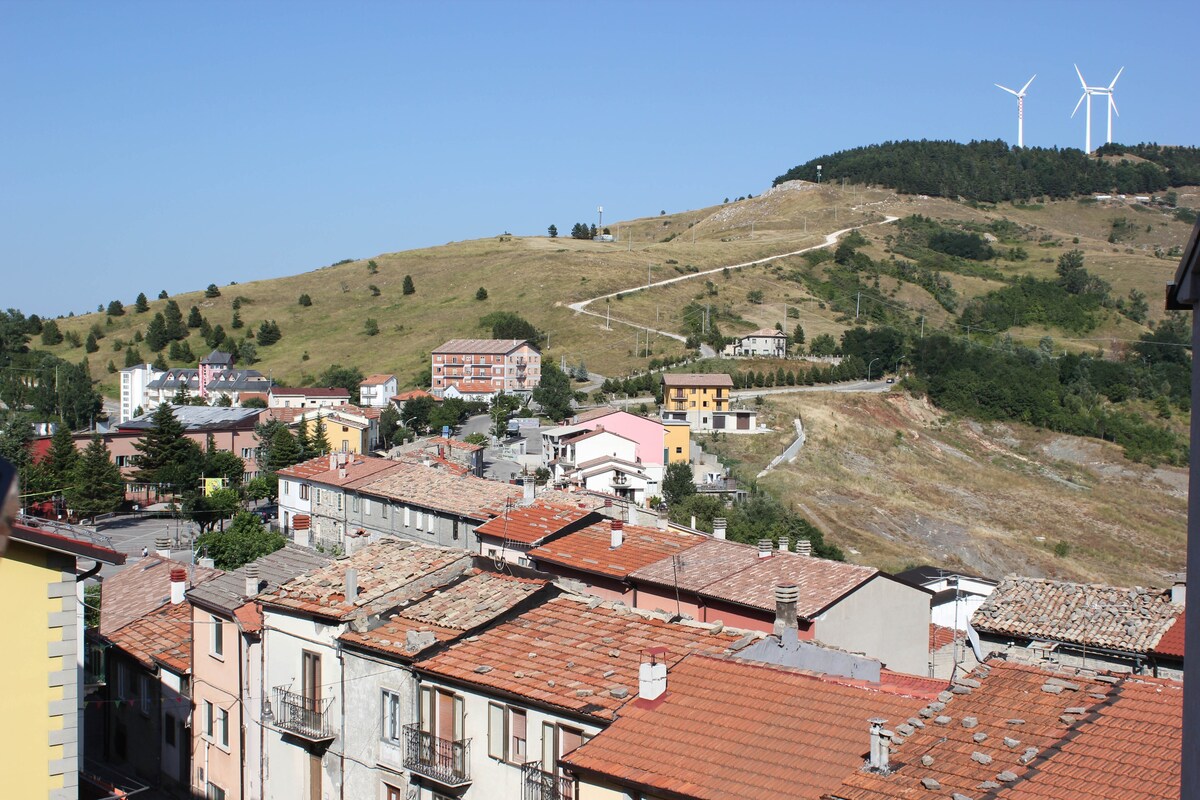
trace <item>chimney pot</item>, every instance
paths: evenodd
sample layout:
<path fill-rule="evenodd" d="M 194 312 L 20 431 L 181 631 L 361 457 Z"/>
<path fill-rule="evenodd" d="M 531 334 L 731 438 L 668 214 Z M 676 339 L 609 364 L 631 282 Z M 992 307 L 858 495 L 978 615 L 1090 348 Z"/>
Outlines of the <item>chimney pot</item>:
<path fill-rule="evenodd" d="M 522 479 L 523 489 L 523 495 L 521 504 L 527 506 L 534 502 L 536 495 L 536 481 L 534 477 L 525 475 Z"/>
<path fill-rule="evenodd" d="M 773 548 L 771 539 L 762 539 L 758 541 L 759 558 L 767 558 L 771 556 Z"/>
<path fill-rule="evenodd" d="M 1186 573 L 1182 572 L 1175 575 L 1174 582 L 1171 591 L 1171 602 L 1180 605 L 1186 605 Z"/>
<path fill-rule="evenodd" d="M 610 523 L 611 540 L 610 544 L 612 549 L 619 548 L 623 542 L 623 521 L 619 519 L 612 519 Z"/>
<path fill-rule="evenodd" d="M 799 592 L 799 586 L 794 583 L 781 583 L 776 585 L 774 592 L 776 603 L 776 615 L 773 632 L 782 639 L 790 631 L 792 636 L 798 636 L 798 612 L 797 608 Z"/>
<path fill-rule="evenodd" d="M 726 539 L 727 518 L 714 518 L 713 523 L 713 537 L 719 539 Z"/>
<path fill-rule="evenodd" d="M 183 602 L 187 578 L 187 569 L 180 567 L 172 567 L 170 571 L 170 601 L 173 606 Z"/>
<path fill-rule="evenodd" d="M 812 545 L 811 540 L 804 538 L 798 538 L 796 545 L 795 552 L 800 555 L 806 557 L 812 557 Z"/>
<path fill-rule="evenodd" d="M 337 456 L 333 453 L 329 453 L 329 469 L 332 470 L 337 468 Z"/>
<path fill-rule="evenodd" d="M 344 584 L 344 591 L 345 601 L 349 604 L 354 604 L 358 599 L 358 585 L 357 580 L 358 576 L 357 569 L 353 568 L 349 568 L 345 571 Z"/>
<path fill-rule="evenodd" d="M 649 661 L 643 661 L 639 666 L 639 699 L 646 700 L 656 700 L 667 690 L 667 669 L 665 661 L 658 661 L 657 652 L 651 652 Z"/>
<path fill-rule="evenodd" d="M 870 721 L 870 745 L 869 768 L 876 772 L 885 773 L 889 772 L 889 761 L 892 732 L 882 729 L 887 720 L 882 718 L 874 718 Z"/>
<path fill-rule="evenodd" d="M 777 548 L 779 552 L 788 552 L 788 541 L 786 536 L 781 536 L 778 542 Z"/>
<path fill-rule="evenodd" d="M 170 547 L 171 541 L 169 537 L 157 537 L 155 540 L 155 552 L 158 557 L 165 559 L 170 559 Z"/>
<path fill-rule="evenodd" d="M 259 568 L 257 564 L 251 563 L 246 566 L 245 575 L 245 596 L 250 597 L 258 594 L 260 590 L 259 573 Z"/>
<path fill-rule="evenodd" d="M 669 518 L 665 512 L 659 514 L 657 518 L 657 528 L 660 530 L 667 530 L 669 526 Z"/>

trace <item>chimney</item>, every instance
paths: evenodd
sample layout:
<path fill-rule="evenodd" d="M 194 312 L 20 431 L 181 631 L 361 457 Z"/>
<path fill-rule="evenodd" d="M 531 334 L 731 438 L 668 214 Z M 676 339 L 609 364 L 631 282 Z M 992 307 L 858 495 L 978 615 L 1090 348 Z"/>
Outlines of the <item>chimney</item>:
<path fill-rule="evenodd" d="M 182 567 L 173 567 L 170 571 L 170 601 L 172 605 L 177 605 L 183 602 L 187 578 L 187 570 Z"/>
<path fill-rule="evenodd" d="M 611 539 L 611 549 L 619 548 L 623 542 L 623 521 L 619 519 L 614 519 L 610 521 Z"/>
<path fill-rule="evenodd" d="M 522 480 L 523 488 L 523 496 L 520 505 L 527 506 L 531 505 L 534 501 L 536 496 L 536 479 L 532 476 L 524 476 Z"/>
<path fill-rule="evenodd" d="M 260 590 L 259 573 L 259 569 L 258 565 L 254 563 L 249 563 L 245 569 L 245 596 L 252 597 L 258 594 Z"/>
<path fill-rule="evenodd" d="M 798 636 L 798 614 L 797 607 L 799 590 L 797 584 L 793 582 L 776 584 L 774 591 L 776 606 L 776 614 L 773 631 L 776 636 L 783 638 L 786 631 L 792 631 L 792 637 Z"/>
<path fill-rule="evenodd" d="M 667 669 L 665 661 L 666 648 L 652 648 L 646 652 L 649 657 L 649 661 L 643 661 L 639 667 L 639 699 L 650 701 L 656 700 L 665 693 L 667 686 Z"/>
<path fill-rule="evenodd" d="M 211 569 L 215 569 L 215 559 L 211 557 L 200 557 L 197 564 L 201 567 Z"/>
<path fill-rule="evenodd" d="M 811 540 L 804 538 L 798 538 L 796 545 L 795 552 L 799 555 L 806 557 L 812 557 L 812 545 Z"/>
<path fill-rule="evenodd" d="M 337 454 L 338 464 L 339 466 L 344 467 L 348 463 L 349 459 L 349 454 L 346 452 L 340 452 Z"/>
<path fill-rule="evenodd" d="M 345 570 L 344 585 L 344 591 L 345 601 L 349 604 L 354 604 L 358 599 L 358 576 L 357 569 L 353 568 L 349 568 Z"/>
<path fill-rule="evenodd" d="M 329 469 L 332 470 L 336 469 L 338 465 L 337 460 L 337 455 L 334 453 L 329 453 Z"/>
<path fill-rule="evenodd" d="M 696 517 L 693 513 L 690 518 L 690 527 L 692 530 L 696 530 Z"/>
<path fill-rule="evenodd" d="M 726 518 L 713 518 L 713 536 L 717 539 L 726 539 Z"/>
<path fill-rule="evenodd" d="M 1171 591 L 1171 603 L 1185 606 L 1186 596 L 1186 572 L 1175 573 L 1174 582 Z"/>
<path fill-rule="evenodd" d="M 344 468 L 339 468 L 338 475 L 340 479 L 345 479 L 347 476 L 347 470 Z"/>
<path fill-rule="evenodd" d="M 787 537 L 785 535 L 781 535 L 777 545 L 778 552 L 788 552 L 789 549 Z"/>
<path fill-rule="evenodd" d="M 657 518 L 657 528 L 660 530 L 667 530 L 669 526 L 669 518 L 665 512 L 660 512 Z"/>
<path fill-rule="evenodd" d="M 169 537 L 157 537 L 155 540 L 155 554 L 162 559 L 169 559 L 171 554 L 170 549 L 170 544 L 171 542 Z"/>
<path fill-rule="evenodd" d="M 871 718 L 870 723 L 870 751 L 868 767 L 871 771 L 887 774 L 889 770 L 889 761 L 891 741 L 893 732 L 882 729 L 887 720 L 880 718 Z"/>
<path fill-rule="evenodd" d="M 758 542 L 758 554 L 760 559 L 764 558 L 768 558 L 772 555 L 773 545 L 772 541 L 769 539 L 760 539 Z"/>

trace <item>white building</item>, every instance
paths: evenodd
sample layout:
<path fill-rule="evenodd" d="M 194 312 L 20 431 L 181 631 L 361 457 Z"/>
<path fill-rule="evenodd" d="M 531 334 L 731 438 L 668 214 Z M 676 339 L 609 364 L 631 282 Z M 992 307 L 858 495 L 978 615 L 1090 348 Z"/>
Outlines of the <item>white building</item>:
<path fill-rule="evenodd" d="M 900 580 L 924 588 L 934 593 L 931 602 L 931 623 L 964 632 L 971 617 L 997 587 L 999 582 L 965 572 L 930 566 L 923 566 L 907 570 L 894 576 Z"/>
<path fill-rule="evenodd" d="M 156 370 L 149 362 L 122 369 L 120 373 L 120 407 L 118 423 L 122 423 L 142 413 L 151 409 L 147 407 L 147 395 L 149 384 L 164 374 L 160 371 Z M 142 412 L 137 411 L 142 408 Z"/>
<path fill-rule="evenodd" d="M 388 374 L 376 374 L 370 376 L 360 384 L 360 401 L 359 405 L 368 407 L 381 408 L 385 407 L 393 396 L 397 394 L 398 388 L 398 382 L 396 376 Z"/>
<path fill-rule="evenodd" d="M 737 341 L 727 346 L 722 354 L 729 356 L 754 356 L 784 358 L 788 353 L 788 338 L 786 334 L 780 331 L 768 328 L 763 328 L 737 338 Z"/>
<path fill-rule="evenodd" d="M 350 398 L 350 392 L 343 388 L 334 387 L 330 388 L 288 388 L 275 386 L 270 389 L 268 400 L 268 408 L 310 408 L 335 407 L 349 404 Z"/>

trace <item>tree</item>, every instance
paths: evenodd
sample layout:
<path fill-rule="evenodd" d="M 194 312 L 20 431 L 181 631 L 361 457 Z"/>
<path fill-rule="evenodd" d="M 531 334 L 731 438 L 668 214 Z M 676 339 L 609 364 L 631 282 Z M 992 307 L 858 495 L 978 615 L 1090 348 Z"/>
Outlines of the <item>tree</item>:
<path fill-rule="evenodd" d="M 300 462 L 303 456 L 296 439 L 285 426 L 281 425 L 274 433 L 270 441 L 269 460 L 266 466 L 269 472 L 276 473 L 280 470 Z"/>
<path fill-rule="evenodd" d="M 169 298 L 168 292 L 163 288 L 157 296 L 159 300 L 164 300 Z"/>
<path fill-rule="evenodd" d="M 246 495 L 248 499 L 253 501 L 266 500 L 274 502 L 278 494 L 278 477 L 275 475 L 260 475 L 250 480 L 246 487 Z"/>
<path fill-rule="evenodd" d="M 136 313 L 145 313 L 149 311 L 149 304 L 145 293 L 139 293 L 135 301 L 134 309 Z"/>
<path fill-rule="evenodd" d="M 837 341 L 829 334 L 820 334 L 813 339 L 809 349 L 812 355 L 821 357 L 834 356 L 837 352 Z"/>
<path fill-rule="evenodd" d="M 378 322 L 373 318 L 367 318 L 364 323 L 364 334 L 369 337 L 378 336 L 379 330 Z"/>
<path fill-rule="evenodd" d="M 1146 294 L 1135 288 L 1130 290 L 1125 311 L 1126 315 L 1133 321 L 1144 324 L 1147 318 L 1149 310 Z"/>
<path fill-rule="evenodd" d="M 138 348 L 134 347 L 125 348 L 124 367 L 128 368 L 142 364 L 142 357 Z"/>
<path fill-rule="evenodd" d="M 400 414 L 396 409 L 394 405 L 388 404 L 381 413 L 378 421 L 379 439 L 381 443 L 390 443 L 396 431 L 400 428 L 401 424 Z"/>
<path fill-rule="evenodd" d="M 571 415 L 573 394 L 569 378 L 565 373 L 552 363 L 543 363 L 539 385 L 532 391 L 533 400 L 538 403 L 545 415 L 556 421 L 565 419 Z"/>
<path fill-rule="evenodd" d="M 99 351 L 99 346 L 94 333 L 89 332 L 89 333 L 85 341 L 85 351 L 90 354 Z"/>
<path fill-rule="evenodd" d="M 103 440 L 97 435 L 92 438 L 87 447 L 72 468 L 64 496 L 68 506 L 74 513 L 82 517 L 92 517 L 114 511 L 124 499 L 124 482 L 120 471 L 112 461 Z"/>
<path fill-rule="evenodd" d="M 153 351 L 157 352 L 162 350 L 167 344 L 170 339 L 167 330 L 167 324 L 165 318 L 161 312 L 155 314 L 147 328 L 145 339 L 147 346 Z"/>
<path fill-rule="evenodd" d="M 311 444 L 312 452 L 315 456 L 325 455 L 329 453 L 331 449 L 328 438 L 326 426 L 322 417 L 318 417 L 314 427 Z"/>
<path fill-rule="evenodd" d="M 360 402 L 359 389 L 364 377 L 363 373 L 357 367 L 335 366 L 329 366 L 317 379 L 317 385 L 324 387 L 333 387 L 344 388 L 350 393 L 350 403 L 356 405 Z"/>
<path fill-rule="evenodd" d="M 490 328 L 492 333 L 492 338 L 501 339 L 520 339 L 536 344 L 544 337 L 533 325 L 516 313 L 505 311 L 496 311 L 488 314 L 481 318 L 479 323 L 481 327 Z"/>
<path fill-rule="evenodd" d="M 50 490 L 61 489 L 73 481 L 73 473 L 80 460 L 80 453 L 76 447 L 69 428 L 64 424 L 59 424 L 50 440 L 50 448 L 42 462 L 46 470 L 46 476 L 51 485 Z"/>
<path fill-rule="evenodd" d="M 202 532 L 214 529 L 218 523 L 234 514 L 241 505 L 238 491 L 230 488 L 218 488 L 207 494 L 197 491 L 191 492 L 184 497 L 181 509 L 185 517 L 198 524 Z"/>
<path fill-rule="evenodd" d="M 416 397 L 405 402 L 401 414 L 402 421 L 405 426 L 419 433 L 428 430 L 430 425 L 430 418 L 437 403 L 432 397 Z"/>
<path fill-rule="evenodd" d="M 163 312 L 166 325 L 166 333 L 169 339 L 177 340 L 185 338 L 188 334 L 187 326 L 185 324 L 181 310 L 177 302 L 169 299 L 164 308 Z"/>
<path fill-rule="evenodd" d="M 411 295 L 415 293 L 415 286 L 411 276 L 406 274 L 403 280 L 402 291 L 404 295 Z"/>
<path fill-rule="evenodd" d="M 212 559 L 217 568 L 228 571 L 237 569 L 248 563 L 285 547 L 286 539 L 281 533 L 266 530 L 259 515 L 241 511 L 235 517 L 228 530 L 210 532 L 198 537 L 196 543 L 197 549 L 202 550 Z"/>
<path fill-rule="evenodd" d="M 204 477 L 215 478 L 224 478 L 227 486 L 236 487 L 241 485 L 246 469 L 244 460 L 230 451 L 216 449 L 210 445 L 205 454 L 203 470 Z"/>
<path fill-rule="evenodd" d="M 41 334 L 41 340 L 44 346 L 53 346 L 61 343 L 64 338 L 55 320 L 47 320 L 43 326 Z"/>
<path fill-rule="evenodd" d="M 125 312 L 123 304 L 118 300 L 113 300 L 108 305 L 106 313 L 112 317 L 124 316 Z"/>
<path fill-rule="evenodd" d="M 493 397 L 489 413 L 492 420 L 491 434 L 498 439 L 504 438 L 507 434 L 507 424 L 509 417 L 521 407 L 521 401 L 515 396 L 501 391 Z"/>
<path fill-rule="evenodd" d="M 305 307 L 310 307 L 312 304 L 312 300 L 310 295 L 306 293 L 299 295 L 298 302 L 300 306 Z"/>
<path fill-rule="evenodd" d="M 557 238 L 558 234 L 558 230 L 555 224 L 551 224 L 547 230 L 549 238 Z"/>
<path fill-rule="evenodd" d="M 239 311 L 235 310 L 233 313 L 231 320 L 231 329 L 239 329 L 243 327 L 244 323 L 242 319 Z"/>
<path fill-rule="evenodd" d="M 668 506 L 673 507 L 696 492 L 693 474 L 690 464 L 683 462 L 677 462 L 668 465 L 665 471 L 662 486 L 662 491 Z"/>
<path fill-rule="evenodd" d="M 253 339 L 247 338 L 238 345 L 236 354 L 238 362 L 245 366 L 258 362 L 257 347 Z"/>
<path fill-rule="evenodd" d="M 264 347 L 271 345 L 279 341 L 282 337 L 280 330 L 277 324 L 273 321 L 264 321 L 260 326 L 257 335 L 257 341 L 259 346 Z"/>
<path fill-rule="evenodd" d="M 156 355 L 155 359 L 152 363 L 152 368 L 163 373 L 169 369 L 169 365 L 164 356 L 161 352 Z"/>
<path fill-rule="evenodd" d="M 215 283 L 208 286 L 205 291 L 205 298 L 214 298 L 218 297 L 222 294 L 219 289 Z"/>
<path fill-rule="evenodd" d="M 475 295 L 475 299 L 478 301 L 484 301 L 488 299 L 488 293 L 487 289 L 483 287 L 479 287 Z"/>
<path fill-rule="evenodd" d="M 792 341 L 797 348 L 797 352 L 803 353 L 805 342 L 805 332 L 801 324 L 797 323 L 793 332 Z"/>
<path fill-rule="evenodd" d="M 135 458 L 136 471 L 134 477 L 139 482 L 172 485 L 181 493 L 197 486 L 203 469 L 203 454 L 197 444 L 186 436 L 183 426 L 176 417 L 171 404 L 161 403 L 151 417 L 151 427 L 133 447 L 139 453 Z"/>
<path fill-rule="evenodd" d="M 296 441 L 301 454 L 300 459 L 302 461 L 314 457 L 315 453 L 309 431 L 308 422 L 307 418 L 301 417 L 300 421 L 295 434 Z"/>
<path fill-rule="evenodd" d="M 369 275 L 373 275 L 377 274 L 379 270 L 378 265 L 374 259 L 368 261 L 367 267 Z"/>

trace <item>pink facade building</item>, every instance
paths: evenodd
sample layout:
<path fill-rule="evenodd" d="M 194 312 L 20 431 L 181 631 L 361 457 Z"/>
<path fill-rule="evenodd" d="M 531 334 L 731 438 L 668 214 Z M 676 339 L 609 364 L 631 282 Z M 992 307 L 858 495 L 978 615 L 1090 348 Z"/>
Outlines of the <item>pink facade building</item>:
<path fill-rule="evenodd" d="M 431 355 L 432 393 L 439 398 L 446 396 L 448 390 L 454 389 L 450 395 L 489 396 L 502 391 L 513 394 L 528 394 L 540 383 L 541 355 L 537 347 L 525 340 L 511 339 L 452 339 L 434 350 Z"/>

